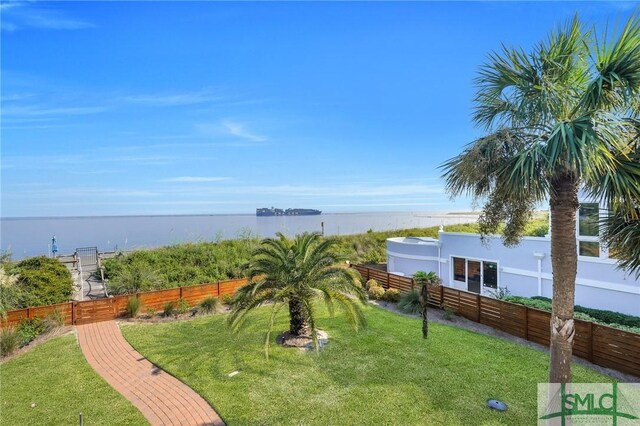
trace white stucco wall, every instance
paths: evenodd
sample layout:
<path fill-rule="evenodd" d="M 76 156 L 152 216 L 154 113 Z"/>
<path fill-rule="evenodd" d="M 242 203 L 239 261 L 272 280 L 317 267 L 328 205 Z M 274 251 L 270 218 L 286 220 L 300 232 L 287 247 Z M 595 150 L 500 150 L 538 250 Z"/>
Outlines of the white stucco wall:
<path fill-rule="evenodd" d="M 491 237 L 488 245 L 483 245 L 478 234 L 469 234 L 441 232 L 439 241 L 427 244 L 417 244 L 412 239 L 392 238 L 387 241 L 388 263 L 388 272 L 400 272 L 410 276 L 418 270 L 438 272 L 445 285 L 466 290 L 468 285 L 453 280 L 452 267 L 452 257 L 490 261 L 498 263 L 498 286 L 508 288 L 512 295 L 531 296 L 540 295 L 548 297 L 552 296 L 552 273 L 550 253 L 550 239 L 546 237 L 525 237 L 517 247 L 505 247 L 499 237 Z M 607 259 L 579 257 L 576 285 L 576 304 L 588 307 L 611 310 L 640 316 L 640 283 L 634 276 L 616 268 L 615 260 Z M 537 257 L 541 257 L 539 270 Z"/>

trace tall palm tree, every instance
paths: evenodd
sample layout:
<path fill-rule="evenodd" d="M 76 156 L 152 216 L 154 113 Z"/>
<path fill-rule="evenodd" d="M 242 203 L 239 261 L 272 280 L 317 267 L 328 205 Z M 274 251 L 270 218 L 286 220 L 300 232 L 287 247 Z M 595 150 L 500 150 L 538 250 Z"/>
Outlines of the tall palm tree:
<path fill-rule="evenodd" d="M 326 240 L 316 233 L 307 233 L 297 236 L 292 241 L 279 233 L 277 238 L 263 240 L 260 245 L 253 253 L 248 272 L 251 281 L 237 291 L 232 302 L 232 312 L 229 318 L 229 322 L 235 332 L 240 328 L 248 313 L 257 307 L 266 303 L 273 303 L 265 341 L 265 353 L 268 359 L 270 338 L 276 315 L 283 305 L 287 305 L 289 313 L 289 332 L 295 336 L 310 336 L 317 352 L 318 348 L 317 329 L 317 315 L 314 303 L 315 299 L 322 299 L 333 316 L 335 304 L 339 307 L 356 330 L 366 323 L 358 302 L 366 303 L 366 296 L 362 288 L 357 272 L 339 264 L 341 257 L 333 251 L 335 240 Z"/>
<path fill-rule="evenodd" d="M 634 156 L 637 148 L 633 129 L 640 115 L 640 21 L 636 15 L 630 18 L 623 28 L 612 36 L 585 29 L 576 17 L 561 28 L 551 32 L 546 40 L 538 44 L 529 52 L 505 47 L 499 52 L 492 53 L 476 79 L 477 92 L 473 120 L 489 134 L 472 142 L 460 155 L 449 160 L 443 166 L 447 189 L 452 196 L 467 194 L 484 203 L 479 223 L 482 236 L 496 231 L 500 223 L 506 222 L 503 238 L 505 245 L 516 245 L 535 207 L 546 200 L 550 202 L 553 281 L 549 382 L 566 383 L 571 381 L 572 345 L 575 333 L 573 315 L 577 263 L 576 224 L 579 190 L 621 212 L 630 220 L 638 220 L 636 208 L 640 199 L 640 164 Z"/>

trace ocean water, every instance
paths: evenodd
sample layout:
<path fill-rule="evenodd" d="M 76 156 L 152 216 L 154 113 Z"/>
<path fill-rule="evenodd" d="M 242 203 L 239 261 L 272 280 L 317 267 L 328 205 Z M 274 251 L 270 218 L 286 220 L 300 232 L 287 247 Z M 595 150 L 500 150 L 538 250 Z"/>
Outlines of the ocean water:
<path fill-rule="evenodd" d="M 378 231 L 474 222 L 478 217 L 473 215 L 448 215 L 440 213 L 418 212 L 378 212 L 374 213 L 343 213 L 302 216 L 257 217 L 253 215 L 203 215 L 147 216 L 69 217 L 41 218 L 0 218 L 0 249 L 11 251 L 15 260 L 30 256 L 47 255 L 52 236 L 56 235 L 59 254 L 72 254 L 76 248 L 97 246 L 100 251 L 127 250 L 162 246 L 186 242 L 207 241 L 236 238 L 249 232 L 260 237 L 272 237 L 279 231 L 289 236 L 305 232 L 321 232 L 323 223 L 325 235 L 338 235 L 362 233 L 370 229 Z"/>

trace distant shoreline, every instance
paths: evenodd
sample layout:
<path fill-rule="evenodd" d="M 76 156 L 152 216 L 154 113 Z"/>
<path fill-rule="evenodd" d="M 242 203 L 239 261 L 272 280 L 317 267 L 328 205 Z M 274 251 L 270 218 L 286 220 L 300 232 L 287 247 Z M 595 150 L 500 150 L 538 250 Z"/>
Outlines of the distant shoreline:
<path fill-rule="evenodd" d="M 0 220 L 33 220 L 54 219 L 58 220 L 75 219 L 93 219 L 116 218 L 130 218 L 153 217 L 215 217 L 242 216 L 266 218 L 277 217 L 293 217 L 291 216 L 267 216 L 263 217 L 257 216 L 253 213 L 220 213 L 204 214 L 151 214 L 129 215 L 107 215 L 85 216 L 48 216 L 0 217 Z M 414 214 L 419 217 L 437 217 L 460 216 L 479 216 L 480 212 L 451 212 L 439 211 L 435 212 L 421 211 L 363 211 L 359 212 L 326 212 L 314 217 L 319 217 L 335 215 L 346 215 L 377 214 L 381 215 L 390 214 Z"/>

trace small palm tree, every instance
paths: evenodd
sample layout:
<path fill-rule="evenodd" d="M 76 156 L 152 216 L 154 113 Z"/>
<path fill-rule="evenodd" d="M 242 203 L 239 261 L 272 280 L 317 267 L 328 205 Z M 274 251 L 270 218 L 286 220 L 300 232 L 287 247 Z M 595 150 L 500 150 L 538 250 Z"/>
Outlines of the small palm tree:
<path fill-rule="evenodd" d="M 316 351 L 318 350 L 317 327 L 317 317 L 314 301 L 320 298 L 325 302 L 332 316 L 335 304 L 339 307 L 356 330 L 366 323 L 358 302 L 366 303 L 366 296 L 361 285 L 357 272 L 338 264 L 342 258 L 333 251 L 335 240 L 326 240 L 316 233 L 307 233 L 297 236 L 292 241 L 278 232 L 278 238 L 270 238 L 263 240 L 258 248 L 253 252 L 248 271 L 250 282 L 238 290 L 231 304 L 232 308 L 228 321 L 234 331 L 238 331 L 250 311 L 266 303 L 273 303 L 267 330 L 265 344 L 265 353 L 268 359 L 270 338 L 276 315 L 285 304 L 289 312 L 289 332 L 295 336 L 306 336 L 312 339 Z"/>
<path fill-rule="evenodd" d="M 428 336 L 428 315 L 427 311 L 428 301 L 428 290 L 429 284 L 436 284 L 440 283 L 440 279 L 435 272 L 416 271 L 413 276 L 414 281 L 420 286 L 420 298 L 422 322 L 422 333 L 425 340 Z"/>

